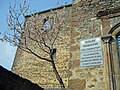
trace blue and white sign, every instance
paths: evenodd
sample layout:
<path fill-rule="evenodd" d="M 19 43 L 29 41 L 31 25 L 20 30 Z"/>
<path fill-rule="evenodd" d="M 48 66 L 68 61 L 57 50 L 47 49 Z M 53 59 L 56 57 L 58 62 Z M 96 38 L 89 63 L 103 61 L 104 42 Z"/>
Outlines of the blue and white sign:
<path fill-rule="evenodd" d="M 100 37 L 96 38 L 94 38 L 81 41 L 80 44 L 80 65 L 83 66 L 92 66 L 99 65 L 103 64 L 103 60 L 102 49 L 102 42 Z"/>

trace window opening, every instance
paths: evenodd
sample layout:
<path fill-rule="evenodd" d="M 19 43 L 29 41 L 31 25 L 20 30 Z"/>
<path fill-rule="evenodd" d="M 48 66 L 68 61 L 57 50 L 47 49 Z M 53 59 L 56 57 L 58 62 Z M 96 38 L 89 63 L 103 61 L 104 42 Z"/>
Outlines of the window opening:
<path fill-rule="evenodd" d="M 56 48 L 52 48 L 54 49 L 50 49 L 51 54 L 52 54 L 55 61 L 56 61 Z"/>
<path fill-rule="evenodd" d="M 56 48 L 52 49 L 50 49 L 50 51 L 54 56 L 56 53 Z"/>
<path fill-rule="evenodd" d="M 119 61 L 120 59 L 120 35 L 118 35 L 116 39 L 117 39 L 117 45 L 118 55 Z"/>
<path fill-rule="evenodd" d="M 50 30 L 52 25 L 51 26 L 51 22 L 48 17 L 47 19 L 45 18 L 43 22 L 43 26 L 44 30 Z"/>

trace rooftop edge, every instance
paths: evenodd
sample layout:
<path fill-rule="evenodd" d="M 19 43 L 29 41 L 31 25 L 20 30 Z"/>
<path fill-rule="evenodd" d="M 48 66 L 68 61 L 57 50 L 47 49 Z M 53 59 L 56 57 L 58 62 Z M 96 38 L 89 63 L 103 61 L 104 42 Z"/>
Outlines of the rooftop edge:
<path fill-rule="evenodd" d="M 66 4 L 68 5 L 64 5 L 53 8 L 47 9 L 49 10 L 45 10 L 38 12 L 32 14 L 39 14 L 51 11 L 51 10 L 55 11 L 53 10 L 62 9 L 64 7 L 71 7 L 73 5 L 71 4 Z M 31 13 L 30 15 L 26 15 L 25 18 L 27 18 L 31 16 Z"/>

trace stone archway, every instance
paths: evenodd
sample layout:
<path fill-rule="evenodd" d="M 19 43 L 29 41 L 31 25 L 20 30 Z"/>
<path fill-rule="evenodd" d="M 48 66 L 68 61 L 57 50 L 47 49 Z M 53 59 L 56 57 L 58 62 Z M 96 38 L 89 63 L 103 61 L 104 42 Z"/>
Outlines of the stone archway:
<path fill-rule="evenodd" d="M 109 49 L 110 47 L 110 57 L 111 61 L 110 59 L 111 63 L 111 77 L 113 84 L 112 82 L 113 86 L 113 90 L 120 90 L 120 82 L 119 84 L 120 78 L 120 62 L 119 58 L 120 60 L 119 56 L 120 50 L 118 48 L 118 43 L 117 40 L 119 35 L 120 37 L 120 22 L 118 23 L 112 27 L 108 33 L 109 36 L 109 33 L 112 37 L 111 41 L 109 42 L 110 44 Z M 120 42 L 119 43 L 120 45 Z"/>
<path fill-rule="evenodd" d="M 112 27 L 108 33 L 109 34 L 111 34 L 117 36 L 119 33 L 120 35 L 120 22 L 118 23 Z"/>
<path fill-rule="evenodd" d="M 116 42 L 116 48 L 117 48 L 118 57 L 120 57 L 120 47 L 119 47 L 120 46 L 120 40 L 118 41 L 118 39 L 120 39 L 120 22 L 118 23 L 111 28 L 110 31 L 108 32 L 108 34 L 111 34 L 114 38 Z M 120 58 L 117 58 L 120 59 Z M 119 60 L 120 61 L 120 60 Z M 119 63 L 120 63 L 120 62 Z"/>

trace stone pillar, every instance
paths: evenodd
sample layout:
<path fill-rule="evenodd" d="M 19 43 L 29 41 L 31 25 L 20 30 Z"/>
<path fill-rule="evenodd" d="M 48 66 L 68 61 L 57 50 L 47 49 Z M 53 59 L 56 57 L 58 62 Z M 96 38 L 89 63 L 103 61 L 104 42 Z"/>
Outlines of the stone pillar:
<path fill-rule="evenodd" d="M 104 59 L 105 58 L 104 60 L 106 61 L 104 61 L 106 65 L 106 71 L 107 77 L 106 75 L 108 86 L 108 90 L 115 90 L 114 87 L 115 89 L 113 81 L 113 75 L 112 70 L 113 72 L 112 67 L 111 54 L 110 43 L 111 45 L 112 35 L 111 34 L 103 37 L 102 37 L 105 49 L 105 53 L 104 51 L 105 55 Z"/>

